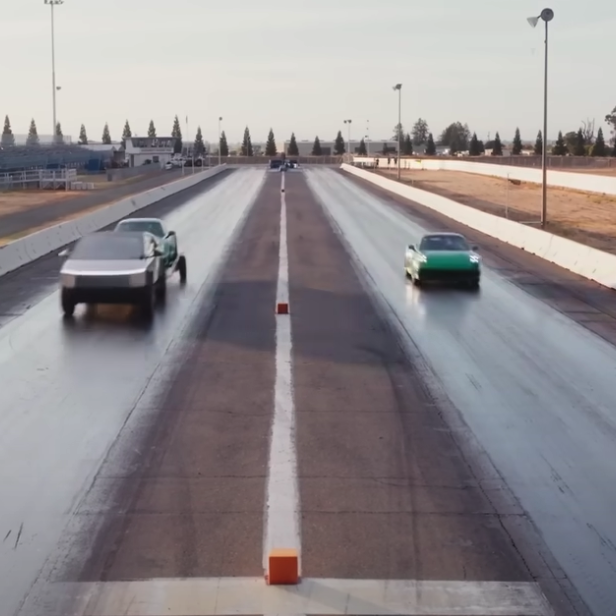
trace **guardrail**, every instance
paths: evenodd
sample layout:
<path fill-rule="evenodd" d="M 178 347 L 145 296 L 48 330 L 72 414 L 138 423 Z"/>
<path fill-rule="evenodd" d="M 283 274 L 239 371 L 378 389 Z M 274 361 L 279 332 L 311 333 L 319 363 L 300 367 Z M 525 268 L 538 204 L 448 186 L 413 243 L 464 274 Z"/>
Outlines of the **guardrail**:
<path fill-rule="evenodd" d="M 224 164 L 192 175 L 124 199 L 73 220 L 58 224 L 14 241 L 0 248 L 0 276 L 17 269 L 50 253 L 59 248 L 77 240 L 85 235 L 99 230 L 125 217 L 134 212 L 195 185 L 226 170 L 228 166 Z"/>
<path fill-rule="evenodd" d="M 71 190 L 71 183 L 75 181 L 77 176 L 77 171 L 73 169 L 47 170 L 42 169 L 31 170 L 7 173 L 0 174 L 0 190 L 11 190 L 32 188 L 58 190 L 58 189 Z"/>
<path fill-rule="evenodd" d="M 482 162 L 470 162 L 463 159 L 443 159 L 439 158 L 401 158 L 400 163 L 401 169 L 418 170 L 438 170 L 455 171 L 516 180 L 538 184 L 542 183 L 542 173 L 540 169 L 493 164 Z M 616 195 L 616 176 L 604 176 L 587 173 L 578 173 L 547 170 L 547 182 L 549 186 L 573 189 L 587 192 Z M 364 157 L 353 157 L 353 165 L 381 169 L 397 169 L 397 162 L 396 158 Z"/>
<path fill-rule="evenodd" d="M 604 286 L 616 289 L 616 256 L 545 231 L 487 213 L 438 195 L 406 185 L 348 164 L 344 164 L 340 167 L 345 171 L 393 193 L 427 207 L 480 232 L 522 249 L 588 279 L 593 280 Z"/>

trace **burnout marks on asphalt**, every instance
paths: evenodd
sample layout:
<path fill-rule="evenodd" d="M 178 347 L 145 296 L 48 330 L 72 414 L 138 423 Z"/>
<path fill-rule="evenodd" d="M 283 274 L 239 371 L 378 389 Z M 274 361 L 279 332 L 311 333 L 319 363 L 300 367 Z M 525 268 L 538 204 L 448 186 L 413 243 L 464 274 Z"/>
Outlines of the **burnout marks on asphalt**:
<path fill-rule="evenodd" d="M 408 364 L 388 326 L 377 313 L 354 270 L 348 255 L 301 175 L 287 177 L 290 302 L 292 310 L 294 372 L 299 478 L 302 515 L 303 575 L 312 577 L 508 581 L 529 580 L 529 575 L 494 508 L 471 471 L 450 430 L 412 367 Z"/>
<path fill-rule="evenodd" d="M 211 577 L 261 574 L 264 502 L 269 432 L 273 405 L 275 327 L 274 310 L 278 262 L 279 221 L 279 178 L 268 178 L 224 267 L 210 308 L 205 305 L 189 340 L 191 350 L 161 403 L 153 427 L 143 437 L 134 463 L 137 470 L 123 482 L 103 467 L 92 493 L 109 491 L 115 484 L 119 491 L 119 508 L 106 514 L 109 522 L 97 540 L 93 556 L 80 577 L 84 580 L 122 580 L 161 577 Z"/>

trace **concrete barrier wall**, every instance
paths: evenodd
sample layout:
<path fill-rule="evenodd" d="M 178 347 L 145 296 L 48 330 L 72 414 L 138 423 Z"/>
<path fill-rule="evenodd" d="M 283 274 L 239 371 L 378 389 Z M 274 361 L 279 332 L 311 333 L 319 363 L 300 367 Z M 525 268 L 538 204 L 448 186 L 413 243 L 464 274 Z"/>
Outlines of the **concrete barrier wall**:
<path fill-rule="evenodd" d="M 612 289 L 616 289 L 616 256 L 550 233 L 506 219 L 495 216 L 432 193 L 405 185 L 379 175 L 344 163 L 341 167 L 344 171 L 368 181 L 388 191 L 432 209 L 485 234 L 527 251 L 586 278 L 593 280 Z"/>
<path fill-rule="evenodd" d="M 193 186 L 226 170 L 228 165 L 224 164 L 180 179 L 168 184 L 131 196 L 73 220 L 58 224 L 16 240 L 0 248 L 0 276 L 12 271 L 86 235 L 99 230 L 127 216 L 132 213 Z"/>
<path fill-rule="evenodd" d="M 448 159 L 440 160 L 438 158 L 422 159 L 401 158 L 401 169 L 456 171 L 511 179 L 540 184 L 542 180 L 542 173 L 541 169 Z M 612 195 L 616 195 L 616 177 L 596 175 L 589 173 L 579 173 L 548 170 L 547 175 L 547 181 L 550 186 L 574 189 L 582 191 Z M 397 169 L 397 163 L 394 157 L 353 157 L 353 163 L 359 166 L 368 165 L 373 166 L 378 158 L 378 167 L 382 169 Z"/>
<path fill-rule="evenodd" d="M 106 171 L 107 181 L 116 181 L 138 176 L 154 175 L 161 174 L 163 171 L 160 165 L 156 164 L 144 165 L 136 167 L 129 167 L 113 169 L 109 169 Z"/>

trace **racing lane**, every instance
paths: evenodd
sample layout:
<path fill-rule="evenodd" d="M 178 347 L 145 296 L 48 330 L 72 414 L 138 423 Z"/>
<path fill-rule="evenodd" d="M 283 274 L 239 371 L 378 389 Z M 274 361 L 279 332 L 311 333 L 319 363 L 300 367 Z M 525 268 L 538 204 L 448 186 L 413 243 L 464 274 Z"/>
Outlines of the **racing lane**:
<path fill-rule="evenodd" d="M 425 231 L 412 218 L 388 206 L 382 199 L 342 175 L 328 170 L 314 170 L 307 173 L 311 188 L 325 206 L 400 330 L 407 349 L 418 364 L 425 361 L 426 379 L 435 391 L 442 391 L 459 411 L 471 434 L 475 436 L 539 530 L 555 557 L 595 615 L 616 614 L 616 490 L 616 420 L 614 406 L 616 395 L 616 350 L 611 344 L 511 283 L 497 272 L 485 267 L 480 293 L 432 289 L 418 290 L 404 280 L 403 249 Z"/>
<path fill-rule="evenodd" d="M 187 255 L 189 283 L 181 289 L 175 275 L 169 282 L 166 307 L 158 311 L 151 327 L 131 320 L 121 307 L 105 308 L 88 317 L 80 306 L 74 323 L 63 323 L 56 290 L 0 328 L 0 497 L 1 504 L 0 593 L 3 614 L 13 614 L 57 548 L 64 529 L 76 523 L 76 506 L 84 495 L 111 446 L 137 405 L 144 408 L 152 405 L 152 397 L 169 382 L 176 364 L 187 351 L 187 342 L 183 337 L 196 309 L 201 308 L 216 281 L 216 272 L 262 185 L 264 172 L 251 169 L 235 172 L 165 216 L 168 225 L 177 232 L 180 251 Z M 45 262 L 58 271 L 59 263 Z M 130 428 L 139 431 L 139 425 Z"/>

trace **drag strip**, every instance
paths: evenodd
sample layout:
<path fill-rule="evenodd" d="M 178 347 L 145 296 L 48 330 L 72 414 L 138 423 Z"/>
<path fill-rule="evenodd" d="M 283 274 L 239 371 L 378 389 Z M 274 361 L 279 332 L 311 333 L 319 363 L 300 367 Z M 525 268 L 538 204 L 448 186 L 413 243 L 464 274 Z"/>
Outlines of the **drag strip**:
<path fill-rule="evenodd" d="M 118 307 L 102 308 L 91 314 L 79 309 L 74 322 L 63 322 L 56 291 L 0 329 L 0 494 L 1 508 L 0 581 L 3 613 L 14 614 L 37 577 L 41 582 L 61 568 L 63 549 L 88 525 L 76 514 L 111 447 L 137 408 L 152 410 L 159 392 L 165 389 L 191 343 L 186 337 L 193 319 L 201 313 L 215 283 L 217 271 L 262 186 L 264 175 L 261 170 L 240 170 L 168 214 L 166 221 L 177 233 L 180 251 L 186 255 L 188 264 L 188 284 L 181 288 L 175 276 L 169 281 L 166 307 L 157 313 L 151 327 L 133 320 Z M 130 428 L 137 437 L 147 420 L 137 413 Z M 122 472 L 130 472 L 128 461 Z"/>
<path fill-rule="evenodd" d="M 58 273 L 62 262 L 58 256 L 59 249 L 18 269 L 8 273 L 0 277 L 0 328 L 11 320 L 23 314 L 38 302 L 56 289 L 58 282 Z M 227 170 L 222 173 L 212 177 L 196 185 L 135 212 L 131 217 L 156 217 L 167 218 L 169 214 L 178 208 L 190 203 L 207 191 L 224 181 L 228 181 L 233 171 Z"/>
<path fill-rule="evenodd" d="M 616 569 L 616 525 L 613 514 L 616 503 L 616 420 L 613 401 L 616 395 L 616 348 L 506 280 L 498 272 L 485 267 L 480 294 L 444 289 L 418 290 L 404 280 L 403 259 L 405 246 L 417 240 L 425 229 L 374 195 L 337 173 L 325 170 L 308 172 L 309 183 L 349 245 L 371 285 L 389 311 L 409 354 L 425 367 L 425 381 L 432 390 L 441 391 L 450 400 L 536 526 L 565 573 L 595 614 L 612 614 L 616 596 L 613 580 Z"/>

